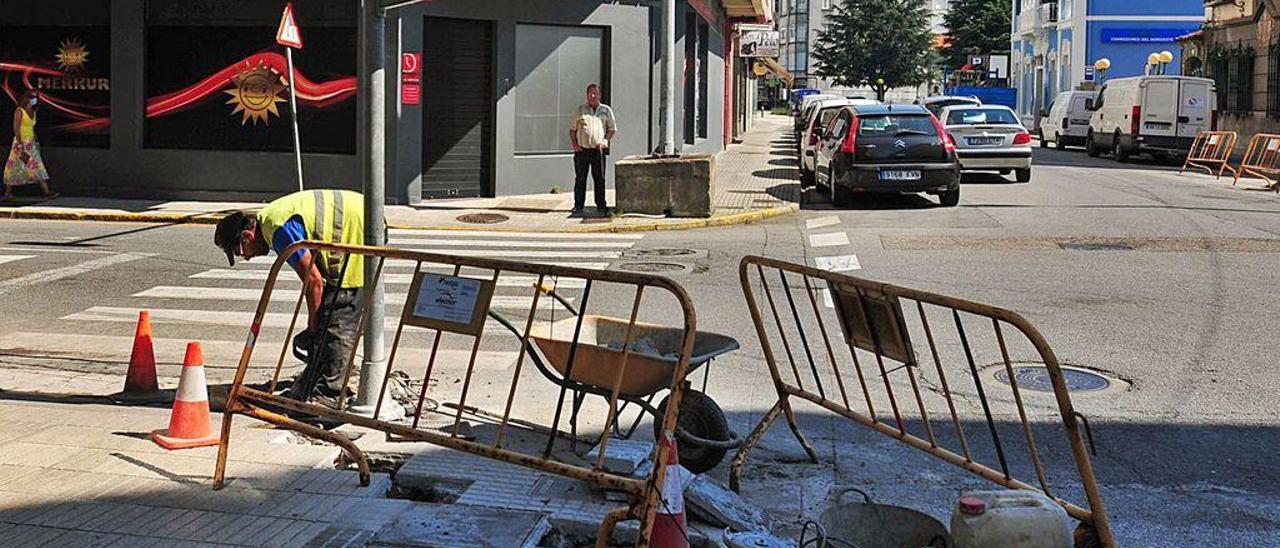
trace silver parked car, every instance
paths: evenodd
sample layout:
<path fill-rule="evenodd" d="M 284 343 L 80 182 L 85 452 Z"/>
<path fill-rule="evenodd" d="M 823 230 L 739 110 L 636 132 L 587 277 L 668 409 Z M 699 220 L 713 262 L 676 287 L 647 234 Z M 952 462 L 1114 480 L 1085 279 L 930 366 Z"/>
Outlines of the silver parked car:
<path fill-rule="evenodd" d="M 962 171 L 996 171 L 1004 175 L 1015 171 L 1017 182 L 1029 182 L 1031 177 L 1032 158 L 1031 135 L 1021 123 L 1017 115 L 1008 107 L 996 105 L 975 106 L 971 105 L 959 105 L 943 108 L 940 118 L 946 130 L 955 140 Z"/>

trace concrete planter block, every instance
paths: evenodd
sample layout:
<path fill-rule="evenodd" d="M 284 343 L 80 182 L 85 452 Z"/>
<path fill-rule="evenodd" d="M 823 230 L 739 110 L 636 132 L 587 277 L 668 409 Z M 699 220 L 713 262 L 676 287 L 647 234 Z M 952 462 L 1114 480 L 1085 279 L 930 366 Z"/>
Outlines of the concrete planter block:
<path fill-rule="evenodd" d="M 673 217 L 710 217 L 713 212 L 714 182 L 714 154 L 692 154 L 670 157 L 629 156 L 615 163 L 615 185 L 618 208 L 625 212 L 633 212 L 649 214 L 663 214 Z"/>

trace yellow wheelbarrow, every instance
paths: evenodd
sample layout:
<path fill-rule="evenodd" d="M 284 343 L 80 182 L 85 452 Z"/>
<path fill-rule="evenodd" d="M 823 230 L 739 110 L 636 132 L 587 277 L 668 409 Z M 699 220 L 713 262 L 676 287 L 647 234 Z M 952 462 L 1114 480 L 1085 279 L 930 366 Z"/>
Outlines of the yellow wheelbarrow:
<path fill-rule="evenodd" d="M 595 395 L 609 400 L 614 382 L 621 367 L 628 320 L 589 314 L 578 319 L 579 312 L 572 304 L 549 288 L 544 290 L 573 315 L 562 320 L 537 323 L 531 330 L 527 352 L 537 369 L 551 382 L 573 393 L 569 423 L 572 437 L 576 440 L 578 413 L 587 395 Z M 705 393 L 710 361 L 740 347 L 738 341 L 725 335 L 700 331 L 695 336 L 686 378 L 705 365 L 701 391 L 693 389 L 688 381 L 675 431 L 680 443 L 680 463 L 694 474 L 708 471 L 720 463 L 728 450 L 741 445 L 739 437 L 730 429 L 722 409 Z M 619 417 L 630 404 L 642 410 L 626 430 L 615 421 L 611 436 L 629 440 L 646 413 L 653 417 L 654 433 L 657 440 L 667 404 L 666 396 L 656 407 L 651 403 L 659 393 L 671 387 L 684 336 L 684 328 L 636 322 L 633 329 L 630 353 L 619 391 Z M 519 337 L 523 336 L 521 330 L 499 313 L 491 310 L 488 315 Z M 576 333 L 577 346 L 571 371 L 568 367 Z"/>

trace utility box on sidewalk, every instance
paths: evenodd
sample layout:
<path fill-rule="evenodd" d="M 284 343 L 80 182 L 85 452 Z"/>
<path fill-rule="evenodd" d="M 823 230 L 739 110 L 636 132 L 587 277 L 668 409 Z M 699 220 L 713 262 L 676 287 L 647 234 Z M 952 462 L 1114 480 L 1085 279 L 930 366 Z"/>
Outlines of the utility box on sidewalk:
<path fill-rule="evenodd" d="M 709 217 L 713 214 L 715 154 L 691 154 L 671 157 L 629 156 L 615 163 L 615 183 L 617 206 L 623 212 L 667 215 L 673 217 Z"/>

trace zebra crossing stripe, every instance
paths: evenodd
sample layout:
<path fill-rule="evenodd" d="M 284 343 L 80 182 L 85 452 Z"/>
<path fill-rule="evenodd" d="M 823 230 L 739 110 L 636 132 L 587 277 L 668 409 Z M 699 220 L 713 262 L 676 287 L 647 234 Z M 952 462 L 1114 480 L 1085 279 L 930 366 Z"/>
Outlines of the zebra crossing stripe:
<path fill-rule="evenodd" d="M 833 215 L 827 216 L 810 219 L 806 221 L 806 229 L 811 230 L 828 226 L 836 225 L 841 223 L 840 217 Z"/>
<path fill-rule="evenodd" d="M 817 257 L 814 259 L 816 268 L 831 272 L 844 272 L 862 269 L 856 255 L 847 255 L 823 257 Z"/>
<path fill-rule="evenodd" d="M 424 248 L 401 246 L 402 249 L 426 253 L 431 253 L 470 257 L 509 258 L 531 259 L 542 258 L 572 258 L 609 259 L 621 257 L 621 251 L 562 251 L 530 250 L 494 250 L 472 249 Z"/>
<path fill-rule="evenodd" d="M 180 323 L 236 327 L 245 328 L 253 322 L 255 313 L 243 311 L 213 311 L 209 310 L 148 308 L 152 323 Z M 141 308 L 94 306 L 79 312 L 61 317 L 60 320 L 75 321 L 126 323 L 136 322 Z M 288 329 L 293 315 L 286 313 L 268 312 L 264 316 L 260 326 L 265 329 Z M 486 331 L 511 333 L 495 322 L 487 322 L 485 327 Z M 395 329 L 399 321 L 399 317 L 391 316 L 384 319 L 384 326 L 389 329 Z M 406 325 L 405 330 L 428 330 Z"/>
<path fill-rule="evenodd" d="M 76 276 L 87 272 L 152 256 L 155 254 L 122 253 L 120 254 L 107 256 L 64 267 L 35 272 L 21 277 L 8 280 L 0 281 L 0 296 L 13 291 Z"/>
<path fill-rule="evenodd" d="M 190 279 L 234 280 L 238 281 L 265 281 L 270 273 L 266 270 L 248 270 L 212 269 L 189 276 Z M 501 287 L 531 287 L 538 281 L 538 276 L 523 275 L 500 275 L 497 285 Z M 563 278 L 557 282 L 554 277 L 549 276 L 544 279 L 544 283 L 551 284 L 561 288 L 574 289 L 585 287 L 585 280 L 578 278 Z M 387 284 L 410 284 L 412 280 L 412 275 L 408 273 L 388 273 L 383 275 L 383 282 Z M 300 283 L 296 276 L 289 273 L 282 273 L 277 279 L 277 283 Z M 492 273 L 485 273 L 481 274 L 464 272 L 461 276 L 469 278 L 482 279 L 492 279 Z"/>
<path fill-rule="evenodd" d="M 134 294 L 131 297 L 142 298 L 177 299 L 221 301 L 259 301 L 262 290 L 254 288 L 230 288 L 183 286 L 157 286 Z M 525 296 L 511 295 L 493 295 L 489 306 L 495 308 L 528 310 L 532 305 L 532 282 L 527 286 L 529 295 Z M 403 305 L 408 297 L 406 293 L 386 293 L 385 298 L 387 303 L 393 305 Z M 561 306 L 549 298 L 539 298 L 539 309 L 550 310 Z M 285 300 L 292 300 L 296 296 L 291 292 Z M 274 293 L 274 300 L 279 300 L 279 293 Z M 567 299 L 572 303 L 574 299 Z"/>
<path fill-rule="evenodd" d="M 814 259 L 816 268 L 831 272 L 844 272 L 862 269 L 857 257 L 857 255 L 849 255 L 822 257 L 817 257 Z M 828 289 L 824 288 L 818 290 L 822 297 L 823 302 L 826 308 L 834 308 L 834 304 L 832 296 Z"/>
<path fill-rule="evenodd" d="M 826 247 L 842 245 L 846 245 L 850 243 L 847 234 L 843 232 L 837 232 L 816 234 L 809 235 L 810 247 Z"/>
<path fill-rule="evenodd" d="M 29 332 L 14 332 L 0 335 L 0 351 L 12 354 L 88 358 L 121 362 L 127 362 L 130 356 L 133 338 L 130 334 L 119 336 Z M 206 364 L 225 372 L 228 365 L 233 366 L 238 363 L 245 343 L 237 340 L 210 340 L 202 342 Z M 188 339 L 154 338 L 153 343 L 162 375 L 174 375 L 173 366 L 177 366 Z M 481 350 L 477 355 L 476 370 L 504 370 L 515 361 L 518 352 L 508 351 Z M 268 341 L 264 338 L 262 347 L 253 353 L 250 365 L 252 369 L 274 369 L 277 363 L 280 338 Z M 421 347 L 401 345 L 397 362 L 401 364 L 426 364 L 430 342 L 424 336 Z M 446 349 L 438 349 L 437 366 L 465 368 L 470 359 L 470 350 Z M 209 370 L 211 377 L 217 373 Z M 286 366 L 295 365 L 287 361 Z M 276 351 L 265 350 L 273 347 Z"/>
<path fill-rule="evenodd" d="M 0 255 L 0 264 L 3 264 L 20 260 L 33 258 L 36 256 L 30 255 Z"/>
<path fill-rule="evenodd" d="M 415 239 L 403 238 L 390 241 L 391 245 L 400 247 L 415 245 L 419 246 L 478 247 L 525 248 L 559 249 L 626 249 L 634 246 L 635 241 L 556 241 L 534 240 L 486 240 L 448 239 Z"/>
<path fill-rule="evenodd" d="M 502 238 L 518 240 L 542 239 L 555 240 L 559 239 L 570 240 L 641 240 L 646 235 L 637 233 L 607 233 L 603 232 L 583 233 L 559 232 L 484 231 L 436 230 L 390 229 L 391 240 L 408 239 L 416 237 L 447 237 L 451 239 L 491 239 Z"/>
<path fill-rule="evenodd" d="M 555 264 L 559 266 L 598 270 L 608 269 L 609 262 L 573 262 L 551 261 L 531 261 L 536 263 Z M 385 270 L 400 269 L 412 269 L 418 264 L 416 260 L 402 259 L 386 259 L 385 264 Z M 237 268 L 249 268 L 268 269 L 274 264 L 275 258 L 273 257 L 267 260 L 241 261 L 237 262 Z M 439 263 L 423 262 L 421 266 L 422 271 L 452 272 L 456 265 Z"/>

